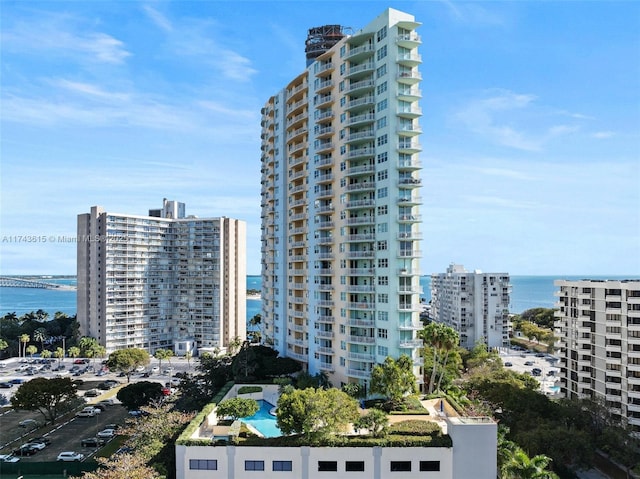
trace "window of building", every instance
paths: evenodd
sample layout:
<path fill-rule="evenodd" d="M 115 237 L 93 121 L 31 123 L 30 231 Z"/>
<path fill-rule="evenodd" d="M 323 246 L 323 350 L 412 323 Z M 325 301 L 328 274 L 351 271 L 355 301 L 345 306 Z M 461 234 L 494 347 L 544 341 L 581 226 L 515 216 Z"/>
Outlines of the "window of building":
<path fill-rule="evenodd" d="M 378 119 L 376 123 L 376 125 L 377 129 L 380 129 L 386 126 L 387 124 L 387 118 L 386 116 L 382 116 L 384 117 Z"/>
<path fill-rule="evenodd" d="M 379 276 L 377 280 L 378 280 L 378 285 L 382 286 L 383 285 L 389 285 L 388 276 Z"/>
<path fill-rule="evenodd" d="M 377 103 L 377 107 L 375 111 L 380 112 L 386 109 L 388 105 L 388 103 L 386 99 L 383 100 Z"/>
<path fill-rule="evenodd" d="M 385 215 L 388 213 L 388 209 L 387 205 L 377 206 L 377 215 Z"/>
<path fill-rule="evenodd" d="M 388 321 L 388 312 L 386 311 L 378 311 L 378 320 L 381 321 Z"/>
<path fill-rule="evenodd" d="M 378 346 L 378 355 L 386 357 L 387 355 L 388 357 L 388 347 L 384 346 Z"/>
<path fill-rule="evenodd" d="M 377 162 L 380 163 L 386 162 L 388 158 L 388 156 L 387 152 L 384 152 L 377 155 Z"/>
<path fill-rule="evenodd" d="M 318 471 L 323 472 L 333 472 L 337 471 L 337 461 L 318 461 Z"/>
<path fill-rule="evenodd" d="M 340 366 L 344 366 L 346 365 L 346 361 L 344 357 L 340 357 L 339 360 Z"/>
<path fill-rule="evenodd" d="M 388 330 L 386 329 L 381 328 L 377 330 L 377 334 L 378 338 L 385 339 L 387 339 L 388 335 Z"/>
<path fill-rule="evenodd" d="M 378 294 L 378 302 L 381 303 L 385 304 L 388 303 L 388 294 L 384 293 L 380 293 L 382 294 Z"/>
<path fill-rule="evenodd" d="M 264 471 L 264 461 L 260 460 L 260 461 L 245 460 L 245 471 Z"/>
<path fill-rule="evenodd" d="M 342 63 L 340 66 L 340 73 L 342 76 L 345 72 L 346 70 L 346 63 Z"/>
<path fill-rule="evenodd" d="M 366 471 L 365 470 L 365 462 L 363 461 L 346 461 L 345 466 L 345 471 L 350 472 Z"/>
<path fill-rule="evenodd" d="M 345 106 L 346 102 L 346 97 L 342 97 L 340 100 L 340 106 L 343 107 Z"/>
<path fill-rule="evenodd" d="M 383 82 L 377 86 L 377 94 L 379 95 L 387 91 L 387 81 Z"/>
<path fill-rule="evenodd" d="M 391 461 L 390 464 L 390 471 L 393 472 L 410 472 L 411 470 L 411 461 Z"/>
<path fill-rule="evenodd" d="M 292 461 L 272 461 L 272 470 L 275 471 L 292 471 Z"/>
<path fill-rule="evenodd" d="M 189 459 L 189 470 L 217 470 L 217 460 L 192 459 Z"/>
<path fill-rule="evenodd" d="M 387 47 L 388 46 L 384 45 L 377 51 L 377 60 L 381 60 L 383 58 L 387 56 Z"/>
<path fill-rule="evenodd" d="M 388 196 L 388 188 L 386 187 L 384 187 L 377 190 L 377 194 L 378 198 L 384 198 Z"/>
<path fill-rule="evenodd" d="M 386 258 L 380 258 L 382 259 L 378 259 L 378 268 L 387 268 L 388 266 L 388 259 Z"/>
<path fill-rule="evenodd" d="M 419 470 L 422 471 L 440 471 L 440 461 L 420 461 L 419 466 Z"/>
<path fill-rule="evenodd" d="M 378 241 L 377 244 L 377 250 L 381 251 L 386 250 L 387 250 L 387 241 L 385 240 L 381 241 Z"/>
<path fill-rule="evenodd" d="M 388 178 L 388 170 L 384 169 L 386 170 L 379 171 L 377 174 L 377 178 L 379 182 Z M 383 136 L 386 137 L 386 135 Z"/>
<path fill-rule="evenodd" d="M 377 32 L 377 40 L 378 42 L 386 38 L 387 34 L 387 26 L 385 26 Z"/>
<path fill-rule="evenodd" d="M 376 69 L 376 76 L 377 78 L 381 78 L 382 76 L 386 75 L 387 71 L 387 66 L 388 65 L 384 64 L 382 65 Z"/>

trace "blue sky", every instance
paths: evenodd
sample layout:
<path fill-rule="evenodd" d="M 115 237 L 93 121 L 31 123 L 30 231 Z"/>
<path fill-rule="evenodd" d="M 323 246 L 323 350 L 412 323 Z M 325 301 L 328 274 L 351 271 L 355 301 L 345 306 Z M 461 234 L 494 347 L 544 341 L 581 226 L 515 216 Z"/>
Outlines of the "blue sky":
<path fill-rule="evenodd" d="M 309 27 L 335 23 L 359 29 L 388 7 L 410 12 L 421 22 L 423 162 L 423 274 L 444 271 L 451 261 L 472 269 L 519 274 L 640 274 L 640 2 L 519 2 L 235 1 L 157 2 L 111 1 L 1 1 L 1 27 L 1 146 L 0 273 L 5 274 L 75 274 L 75 245 L 58 241 L 59 236 L 75 236 L 77 215 L 98 204 L 113 212 L 139 214 L 160 206 L 164 197 L 186 202 L 188 215 L 234 217 L 248 221 L 248 273 L 260 274 L 260 107 L 305 67 L 304 42 Z M 18 241 L 20 236 L 36 236 L 37 242 Z"/>

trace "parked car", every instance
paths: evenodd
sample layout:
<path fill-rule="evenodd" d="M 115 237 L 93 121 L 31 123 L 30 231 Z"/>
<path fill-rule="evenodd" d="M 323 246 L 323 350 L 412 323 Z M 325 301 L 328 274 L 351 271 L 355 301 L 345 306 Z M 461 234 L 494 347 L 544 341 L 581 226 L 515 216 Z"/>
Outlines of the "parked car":
<path fill-rule="evenodd" d="M 21 457 L 34 455 L 35 454 L 39 451 L 39 449 L 29 446 L 22 446 L 12 451 L 12 455 Z"/>
<path fill-rule="evenodd" d="M 21 384 L 25 382 L 25 380 L 20 378 L 14 378 L 9 381 L 9 383 L 16 385 Z"/>
<path fill-rule="evenodd" d="M 76 417 L 92 417 L 96 416 L 97 412 L 95 411 L 100 411 L 92 407 L 90 408 L 86 408 L 76 413 Z"/>
<path fill-rule="evenodd" d="M 112 388 L 113 387 L 112 383 L 106 381 L 98 384 L 98 389 L 103 390 L 108 390 Z"/>
<path fill-rule="evenodd" d="M 46 444 L 41 442 L 29 442 L 22 445 L 21 448 L 30 447 L 40 450 L 44 449 L 46 446 Z"/>
<path fill-rule="evenodd" d="M 84 459 L 84 454 L 73 452 L 75 451 L 64 451 L 66 452 L 61 452 L 57 457 L 57 461 L 72 462 L 78 462 Z"/>
<path fill-rule="evenodd" d="M 104 445 L 104 440 L 94 437 L 90 437 L 92 438 L 86 438 L 81 440 L 81 446 L 84 447 L 99 447 L 103 445 Z"/>
<path fill-rule="evenodd" d="M 75 361 L 74 359 L 74 364 L 82 365 L 83 364 L 87 364 L 91 361 L 88 359 L 76 359 Z"/>
<path fill-rule="evenodd" d="M 547 355 L 543 354 L 545 353 L 539 352 L 535 354 L 535 357 L 543 358 Z"/>
<path fill-rule="evenodd" d="M 9 389 L 13 387 L 13 386 L 14 385 L 9 382 L 0 382 L 0 388 L 7 389 Z"/>
<path fill-rule="evenodd" d="M 526 366 L 533 366 L 534 363 L 531 361 L 527 361 L 523 364 Z"/>
<path fill-rule="evenodd" d="M 109 399 L 104 399 L 99 401 L 95 406 L 102 405 L 108 406 L 116 404 L 116 401 L 112 398 L 107 398 Z"/>
<path fill-rule="evenodd" d="M 160 370 L 158 366 L 154 366 L 152 369 L 153 374 L 154 373 L 158 373 Z"/>
<path fill-rule="evenodd" d="M 100 438 L 110 438 L 114 437 L 116 432 L 115 429 L 105 429 L 97 433 L 97 436 Z"/>
<path fill-rule="evenodd" d="M 100 395 L 100 393 L 98 390 L 94 389 L 87 390 L 84 395 L 86 396 L 84 397 L 96 397 Z"/>
<path fill-rule="evenodd" d="M 531 370 L 533 376 L 540 376 L 542 372 L 541 369 L 537 368 L 533 368 L 532 371 Z"/>
<path fill-rule="evenodd" d="M 505 362 L 504 365 L 506 367 L 511 367 L 514 365 L 510 362 Z"/>
<path fill-rule="evenodd" d="M 32 419 L 26 419 L 19 422 L 19 426 L 25 428 L 35 428 L 39 426 L 39 424 L 36 420 Z"/>
<path fill-rule="evenodd" d="M 144 368 L 146 367 L 141 365 L 141 366 L 136 367 L 135 371 L 139 373 L 140 373 L 144 372 L 146 368 Z"/>
<path fill-rule="evenodd" d="M 2 454 L 4 455 L 0 455 L 0 462 L 11 463 L 19 462 L 20 458 L 15 456 L 12 454 Z"/>
<path fill-rule="evenodd" d="M 51 444 L 51 440 L 45 437 L 35 437 L 37 438 L 32 438 L 27 442 L 32 443 L 42 443 L 48 446 L 49 445 Z"/>

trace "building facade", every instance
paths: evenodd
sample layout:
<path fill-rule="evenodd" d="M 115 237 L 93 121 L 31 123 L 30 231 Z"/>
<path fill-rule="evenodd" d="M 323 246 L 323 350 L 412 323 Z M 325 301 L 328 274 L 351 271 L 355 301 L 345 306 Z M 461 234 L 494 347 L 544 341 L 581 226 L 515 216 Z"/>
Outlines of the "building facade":
<path fill-rule="evenodd" d="M 149 216 L 110 213 L 98 206 L 92 207 L 90 213 L 78 215 L 77 271 L 78 285 L 77 313 L 82 335 L 94 337 L 109 351 L 133 347 L 145 349 L 153 354 L 157 349 L 171 349 L 178 355 L 204 348 L 225 348 L 236 336 L 244 341 L 246 334 L 246 223 L 235 219 L 186 217 L 184 204 L 164 199 L 162 209 L 149 210 Z"/>
<path fill-rule="evenodd" d="M 511 285 L 509 275 L 505 273 L 484 273 L 478 270 L 469 273 L 462 265 L 451 264 L 445 273 L 431 274 L 431 319 L 451 327 L 459 333 L 461 346 L 470 349 L 479 341 L 483 341 L 488 347 L 498 347 L 509 346 L 508 321 Z"/>
<path fill-rule="evenodd" d="M 419 266 L 420 248 L 420 143 L 420 66 L 418 24 L 412 15 L 389 9 L 351 36 L 335 25 L 310 30 L 313 41 L 307 68 L 267 102 L 262 110 L 262 298 L 265 341 L 284 355 L 302 362 L 310 373 L 327 373 L 334 384 L 353 382 L 366 385 L 373 365 L 390 356 L 408 355 L 414 359 L 416 378 L 422 378 L 419 350 L 423 342 L 418 339 L 420 304 Z M 332 38 L 317 39 L 324 33 Z M 318 45 L 328 45 L 319 53 Z"/>
<path fill-rule="evenodd" d="M 559 339 L 561 378 L 561 391 L 567 397 L 600 399 L 615 416 L 627 419 L 636 432 L 640 432 L 640 280 L 616 281 L 586 280 L 577 281 L 557 280 L 553 283 L 557 288 L 556 335 Z"/>

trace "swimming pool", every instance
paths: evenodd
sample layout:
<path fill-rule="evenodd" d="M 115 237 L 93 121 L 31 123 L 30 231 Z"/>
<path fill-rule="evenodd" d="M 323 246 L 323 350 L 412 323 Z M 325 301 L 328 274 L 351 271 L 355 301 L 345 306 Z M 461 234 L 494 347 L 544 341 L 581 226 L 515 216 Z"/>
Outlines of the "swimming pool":
<path fill-rule="evenodd" d="M 270 410 L 274 408 L 274 406 L 268 402 L 263 400 L 258 400 L 258 402 L 260 409 L 252 416 L 241 418 L 241 421 L 246 423 L 252 426 L 266 437 L 278 437 L 282 435 L 282 433 L 277 426 L 277 422 L 276 417 L 270 414 Z"/>
<path fill-rule="evenodd" d="M 560 386 L 552 386 L 548 388 L 554 393 L 556 393 L 560 392 Z"/>

